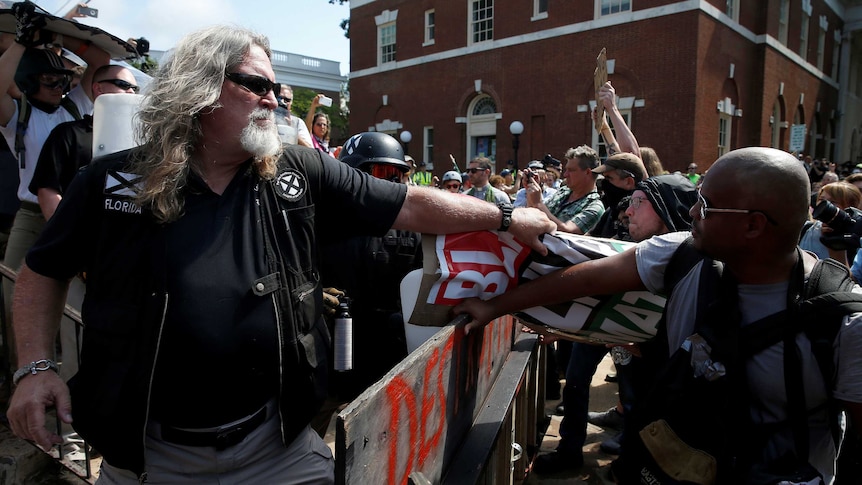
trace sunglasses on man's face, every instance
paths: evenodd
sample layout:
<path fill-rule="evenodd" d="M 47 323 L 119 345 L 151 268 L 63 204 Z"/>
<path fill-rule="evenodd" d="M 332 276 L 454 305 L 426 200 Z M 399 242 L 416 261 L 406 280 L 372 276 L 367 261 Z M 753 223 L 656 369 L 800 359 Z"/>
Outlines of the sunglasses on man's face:
<path fill-rule="evenodd" d="M 444 184 L 443 187 L 448 190 L 456 190 L 460 189 L 461 184 L 457 183 L 452 183 L 448 184 Z"/>
<path fill-rule="evenodd" d="M 96 81 L 99 83 L 109 83 L 125 91 L 131 89 L 134 93 L 138 93 L 139 87 L 124 80 L 118 79 L 107 79 L 105 80 Z"/>
<path fill-rule="evenodd" d="M 478 172 L 483 172 L 486 170 L 482 168 L 469 168 L 467 171 L 472 174 L 474 174 Z"/>
<path fill-rule="evenodd" d="M 258 96 L 264 97 L 268 95 L 269 91 L 273 91 L 273 94 L 277 96 L 281 89 L 279 83 L 275 83 L 264 77 L 255 75 L 239 73 L 226 73 L 225 77 L 231 81 L 243 87 L 254 94 Z"/>

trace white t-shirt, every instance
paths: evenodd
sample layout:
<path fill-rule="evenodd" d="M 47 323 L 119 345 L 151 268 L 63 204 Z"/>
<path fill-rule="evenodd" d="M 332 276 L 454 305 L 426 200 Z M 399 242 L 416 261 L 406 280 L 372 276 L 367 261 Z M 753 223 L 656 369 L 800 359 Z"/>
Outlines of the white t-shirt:
<path fill-rule="evenodd" d="M 784 382 L 783 343 L 779 342 L 759 353 L 749 360 L 746 366 L 749 390 L 752 400 L 752 420 L 756 423 L 773 423 L 787 419 L 785 404 L 787 399 Z M 832 393 L 836 399 L 855 403 L 862 402 L 862 335 L 862 313 L 855 313 L 845 318 L 834 343 L 834 361 L 836 372 L 836 383 Z M 700 271 L 702 263 L 698 263 L 677 285 L 665 308 L 669 349 L 672 354 L 694 332 Z M 639 276 L 650 292 L 664 293 L 664 272 L 675 250 L 689 236 L 689 232 L 678 232 L 651 238 L 638 244 L 635 252 Z M 785 308 L 789 282 L 767 285 L 739 285 L 738 292 L 743 325 L 751 323 Z M 836 452 L 830 430 L 827 410 L 823 408 L 809 416 L 810 442 L 810 463 L 819 470 L 829 484 L 834 480 Z M 810 343 L 803 332 L 796 337 L 803 361 L 803 385 L 809 410 L 823 405 L 827 400 L 826 387 L 815 358 L 810 350 Z M 794 447 L 792 429 L 775 436 L 764 451 L 766 459 L 777 458 Z M 862 288 L 854 286 L 853 293 L 862 293 Z"/>
<path fill-rule="evenodd" d="M 24 166 L 23 170 L 18 160 L 19 174 L 19 185 L 17 193 L 19 200 L 38 203 L 37 197 L 28 190 L 43 144 L 54 127 L 61 123 L 76 119 L 61 106 L 52 113 L 47 113 L 32 106 L 32 108 L 26 132 L 24 136 Z M 81 115 L 92 114 L 93 110 L 93 103 L 80 85 L 68 93 L 67 97 L 71 99 L 78 108 Z M 19 113 L 16 101 L 16 109 L 6 126 L 0 126 L 0 130 L 14 154 L 15 148 L 15 138 Z"/>

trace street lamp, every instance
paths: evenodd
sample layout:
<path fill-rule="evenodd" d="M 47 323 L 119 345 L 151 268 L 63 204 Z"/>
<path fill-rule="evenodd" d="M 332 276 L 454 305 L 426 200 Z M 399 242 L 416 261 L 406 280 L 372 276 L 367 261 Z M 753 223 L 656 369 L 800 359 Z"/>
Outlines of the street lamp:
<path fill-rule="evenodd" d="M 513 137 L 512 145 L 514 153 L 514 167 L 516 174 L 518 170 L 518 160 L 519 138 L 524 130 L 524 124 L 517 120 L 512 122 L 509 126 L 509 130 Z"/>
<path fill-rule="evenodd" d="M 409 143 L 412 139 L 412 134 L 409 130 L 405 130 L 400 133 L 399 137 L 404 146 L 404 151 L 405 155 L 408 155 L 409 149 Z"/>

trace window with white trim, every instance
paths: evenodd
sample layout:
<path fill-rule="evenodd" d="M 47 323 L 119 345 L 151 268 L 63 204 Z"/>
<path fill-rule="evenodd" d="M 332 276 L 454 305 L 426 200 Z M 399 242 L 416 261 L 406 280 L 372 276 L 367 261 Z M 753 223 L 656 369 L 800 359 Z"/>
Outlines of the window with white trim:
<path fill-rule="evenodd" d="M 832 63 L 831 72 L 831 76 L 834 80 L 838 80 L 838 70 L 840 57 L 840 53 L 841 41 L 840 36 L 835 36 L 833 44 Z"/>
<path fill-rule="evenodd" d="M 604 160 L 608 157 L 607 146 L 604 138 L 600 135 L 598 133 L 595 127 L 592 131 L 593 137 L 593 147 L 599 155 L 600 159 Z M 628 126 L 631 128 L 631 117 L 632 113 L 630 109 L 619 109 L 620 113 Z M 613 134 L 616 138 L 616 130 L 609 116 L 607 120 Z"/>
<path fill-rule="evenodd" d="M 825 52 L 826 30 L 822 28 L 819 31 L 817 49 L 817 54 L 816 63 L 818 70 L 822 71 L 824 66 Z"/>
<path fill-rule="evenodd" d="M 725 14 L 733 20 L 739 22 L 739 4 L 740 0 L 726 0 L 725 9 Z"/>
<path fill-rule="evenodd" d="M 381 64 L 392 62 L 396 60 L 396 22 L 391 22 L 378 27 L 379 62 Z"/>
<path fill-rule="evenodd" d="M 548 0 L 534 0 L 533 16 L 531 20 L 537 20 L 547 18 L 548 14 Z"/>
<path fill-rule="evenodd" d="M 789 0 L 780 0 L 779 11 L 779 17 L 778 40 L 782 45 L 787 45 L 788 39 L 789 9 L 790 11 Z"/>
<path fill-rule="evenodd" d="M 493 0 L 471 0 L 470 5 L 470 21 L 471 43 L 476 43 L 486 41 L 493 40 L 493 19 L 494 15 L 493 6 Z"/>
<path fill-rule="evenodd" d="M 773 148 L 781 148 L 780 145 L 781 123 L 782 123 L 781 116 L 781 111 L 779 101 L 774 102 L 773 112 L 770 120 L 771 126 L 771 142 L 770 146 Z"/>
<path fill-rule="evenodd" d="M 434 163 L 434 128 L 430 126 L 422 128 L 424 132 L 423 141 L 423 160 L 427 163 Z"/>
<path fill-rule="evenodd" d="M 424 38 L 424 45 L 429 45 L 435 43 L 435 9 L 427 10 L 426 9 L 424 17 L 425 19 Z"/>
<path fill-rule="evenodd" d="M 599 11 L 598 9 L 599 16 L 603 16 L 615 14 L 623 12 L 627 12 L 632 10 L 632 0 L 599 0 Z"/>
<path fill-rule="evenodd" d="M 808 35 L 810 28 L 810 17 L 807 13 L 803 11 L 802 13 L 800 29 L 800 44 L 798 53 L 803 59 L 807 61 L 808 41 Z"/>
<path fill-rule="evenodd" d="M 732 119 L 729 114 L 722 112 L 719 115 L 718 146 L 718 155 L 719 157 L 730 151 L 730 143 L 732 123 Z"/>

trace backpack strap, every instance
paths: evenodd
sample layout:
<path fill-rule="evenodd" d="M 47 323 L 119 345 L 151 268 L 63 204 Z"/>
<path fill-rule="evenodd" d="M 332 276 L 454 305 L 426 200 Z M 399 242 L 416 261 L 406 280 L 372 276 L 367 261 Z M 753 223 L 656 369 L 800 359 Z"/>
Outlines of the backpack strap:
<path fill-rule="evenodd" d="M 19 161 L 19 165 L 20 169 L 24 169 L 25 165 L 24 150 L 25 152 L 24 136 L 25 136 L 32 108 L 31 104 L 28 101 L 26 95 L 23 94 L 18 102 L 18 117 L 16 127 L 15 144 L 14 149 Z"/>
<path fill-rule="evenodd" d="M 68 96 L 64 96 L 61 100 L 60 106 L 64 108 L 68 112 L 72 115 L 75 120 L 81 120 L 82 116 L 77 106 Z"/>
<path fill-rule="evenodd" d="M 24 142 L 24 137 L 26 134 L 32 110 L 32 105 L 28 100 L 26 95 L 23 94 L 18 102 L 18 115 L 16 127 L 15 144 L 14 148 L 19 161 L 20 170 L 25 168 L 25 160 L 24 153 L 26 149 Z M 75 120 L 81 120 L 82 117 L 77 106 L 67 95 L 61 99 L 60 106 L 72 115 Z"/>

